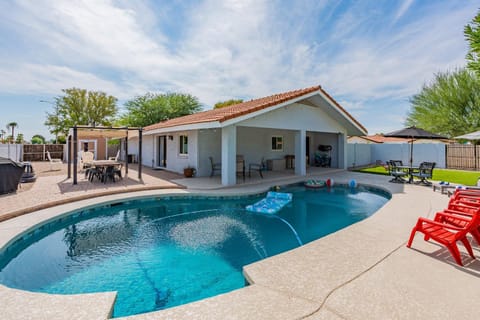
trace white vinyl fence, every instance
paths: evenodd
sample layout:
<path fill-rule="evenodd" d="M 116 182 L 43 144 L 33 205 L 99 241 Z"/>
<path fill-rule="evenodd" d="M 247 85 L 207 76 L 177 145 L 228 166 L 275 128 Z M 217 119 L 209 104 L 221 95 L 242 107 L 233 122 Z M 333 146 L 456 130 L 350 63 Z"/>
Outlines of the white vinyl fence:
<path fill-rule="evenodd" d="M 22 161 L 23 151 L 23 145 L 21 144 L 0 144 L 0 157 L 8 158 L 17 162 Z"/>
<path fill-rule="evenodd" d="M 378 162 L 385 163 L 389 160 L 401 160 L 406 165 L 410 163 L 410 144 L 347 144 L 347 151 L 348 156 L 347 161 L 347 167 L 359 167 L 377 163 Z M 416 166 L 425 161 L 431 162 L 435 162 L 437 168 L 446 168 L 446 145 L 441 143 L 425 143 L 423 144 L 413 144 L 413 165 Z"/>

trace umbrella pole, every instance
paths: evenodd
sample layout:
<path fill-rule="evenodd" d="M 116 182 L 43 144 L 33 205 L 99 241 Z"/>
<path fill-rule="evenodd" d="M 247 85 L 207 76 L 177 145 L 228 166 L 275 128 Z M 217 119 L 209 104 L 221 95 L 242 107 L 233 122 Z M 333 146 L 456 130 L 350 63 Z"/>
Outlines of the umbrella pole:
<path fill-rule="evenodd" d="M 411 143 L 410 150 L 410 167 L 413 167 L 413 136 L 410 142 Z"/>

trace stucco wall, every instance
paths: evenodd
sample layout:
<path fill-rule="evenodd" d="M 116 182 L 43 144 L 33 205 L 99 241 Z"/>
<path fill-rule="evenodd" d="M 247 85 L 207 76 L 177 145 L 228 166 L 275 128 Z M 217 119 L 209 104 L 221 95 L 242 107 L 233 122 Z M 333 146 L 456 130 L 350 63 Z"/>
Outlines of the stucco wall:
<path fill-rule="evenodd" d="M 221 162 L 221 129 L 207 129 L 205 130 L 200 130 L 198 134 L 198 141 L 199 145 L 198 152 L 198 159 L 197 176 L 209 176 L 211 173 L 211 165 L 209 157 L 212 157 L 214 162 L 217 163 Z"/>
<path fill-rule="evenodd" d="M 300 130 L 328 132 L 333 133 L 344 132 L 345 130 L 341 125 L 319 108 L 308 106 L 301 104 L 292 104 L 253 118 L 246 120 L 241 123 L 241 126 L 271 128 L 279 128 L 291 130 Z"/>
<path fill-rule="evenodd" d="M 267 129 L 248 127 L 237 127 L 237 154 L 243 155 L 247 166 L 250 163 L 259 163 L 263 157 L 266 159 L 284 159 L 285 155 L 291 155 L 295 153 L 295 148 L 294 143 L 295 131 L 276 129 Z M 272 136 L 283 136 L 283 150 L 279 151 L 272 150 Z"/>
<path fill-rule="evenodd" d="M 198 144 L 197 145 L 198 133 L 196 129 L 191 131 L 168 133 L 163 135 L 167 136 L 166 142 L 167 144 L 166 170 L 183 173 L 183 169 L 188 166 L 198 168 L 197 148 Z M 142 148 L 143 152 L 142 157 L 142 164 L 151 167 L 157 166 L 158 160 L 158 136 L 144 135 L 142 139 Z M 179 149 L 180 135 L 188 135 L 188 155 L 179 155 Z M 130 154 L 138 154 L 138 139 L 129 139 L 128 152 Z M 167 137 L 172 135 L 172 141 Z"/>
<path fill-rule="evenodd" d="M 355 163 L 355 166 L 361 166 L 375 163 L 378 159 L 384 163 L 388 160 L 401 160 L 405 164 L 409 164 L 410 160 L 410 144 L 405 143 L 401 144 L 396 143 L 390 144 L 383 143 L 385 144 L 348 144 L 348 157 L 347 166 L 352 167 Z M 418 166 L 422 161 L 436 162 L 436 168 L 445 168 L 445 145 L 437 143 L 425 143 L 423 144 L 414 144 L 413 149 L 413 165 Z"/>

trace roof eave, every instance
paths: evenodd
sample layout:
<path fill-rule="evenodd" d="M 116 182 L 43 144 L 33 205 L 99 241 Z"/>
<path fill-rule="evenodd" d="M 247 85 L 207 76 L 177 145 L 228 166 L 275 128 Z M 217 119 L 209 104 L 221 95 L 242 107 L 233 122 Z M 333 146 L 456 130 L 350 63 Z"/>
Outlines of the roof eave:
<path fill-rule="evenodd" d="M 164 127 L 156 129 L 152 129 L 143 133 L 143 135 L 155 135 L 165 133 L 184 131 L 197 130 L 215 128 L 220 128 L 222 127 L 219 121 L 211 121 L 207 122 L 203 122 L 176 126 Z"/>

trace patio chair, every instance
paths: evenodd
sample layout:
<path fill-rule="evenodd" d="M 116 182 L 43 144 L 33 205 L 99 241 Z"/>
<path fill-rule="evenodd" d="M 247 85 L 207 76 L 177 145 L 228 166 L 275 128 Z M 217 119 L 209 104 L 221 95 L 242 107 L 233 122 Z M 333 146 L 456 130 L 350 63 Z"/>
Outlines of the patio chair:
<path fill-rule="evenodd" d="M 213 159 L 214 158 L 210 157 L 209 158 L 211 165 L 211 172 L 210 177 L 214 177 L 213 176 L 215 172 L 216 171 L 221 172 L 221 163 L 214 163 Z"/>
<path fill-rule="evenodd" d="M 49 151 L 46 151 L 48 160 L 49 160 L 50 164 L 50 171 L 53 171 L 55 166 L 57 166 L 57 168 L 56 170 L 61 170 L 61 167 L 63 163 L 62 159 L 54 158 L 52 158 Z M 59 168 L 58 166 L 59 164 L 60 166 Z"/>
<path fill-rule="evenodd" d="M 456 226 L 446 223 L 444 223 L 420 217 L 411 232 L 411 234 L 406 247 L 410 248 L 416 232 L 420 232 L 425 235 L 424 240 L 428 241 L 430 238 L 443 245 L 447 248 L 455 260 L 458 265 L 463 266 L 459 250 L 456 243 L 457 241 L 461 241 L 467 250 L 470 256 L 475 259 L 472 248 L 466 236 L 470 232 L 475 229 L 477 229 L 480 224 L 480 208 L 478 208 L 470 221 L 469 221 L 462 227 Z"/>
<path fill-rule="evenodd" d="M 121 179 L 122 179 L 122 175 L 121 171 L 123 166 L 123 164 L 118 164 L 120 165 L 115 165 L 114 168 L 114 176 L 116 175 Z"/>
<path fill-rule="evenodd" d="M 118 162 L 120 155 L 120 150 L 118 150 L 115 157 L 109 157 L 108 160 L 113 160 Z"/>
<path fill-rule="evenodd" d="M 408 172 L 407 172 L 397 167 L 402 165 L 402 161 L 398 160 L 388 160 L 387 163 L 389 174 L 390 175 L 394 177 L 389 181 L 392 182 L 403 183 L 407 181 L 403 177 L 408 176 Z"/>
<path fill-rule="evenodd" d="M 436 213 L 434 220 L 438 222 L 449 224 L 458 227 L 466 227 L 469 222 L 474 218 L 475 212 L 473 213 L 470 211 L 463 211 L 463 209 L 458 210 L 446 209 L 444 211 Z M 480 225 L 476 228 L 472 228 L 469 232 L 476 241 L 479 246 L 480 244 Z"/>
<path fill-rule="evenodd" d="M 89 151 L 83 151 L 81 152 L 80 161 L 80 166 L 82 169 L 86 169 L 90 167 L 93 160 L 94 162 L 94 153 Z"/>
<path fill-rule="evenodd" d="M 101 180 L 105 185 L 108 179 L 109 179 L 115 182 L 115 167 L 113 166 L 109 166 L 104 170 L 103 171 L 101 176 Z"/>
<path fill-rule="evenodd" d="M 265 160 L 263 156 L 260 162 L 261 163 L 250 163 L 249 165 L 249 169 L 248 173 L 250 178 L 251 176 L 251 171 L 258 171 L 261 178 L 263 179 L 263 176 L 262 171 L 264 171 L 266 167 L 265 164 Z"/>
<path fill-rule="evenodd" d="M 433 170 L 436 164 L 435 162 L 422 162 L 419 167 L 418 171 L 416 172 L 412 172 L 411 175 L 412 177 L 416 177 L 420 179 L 421 180 L 417 183 L 422 183 L 426 185 L 432 185 L 432 183 L 426 179 L 432 179 Z"/>

